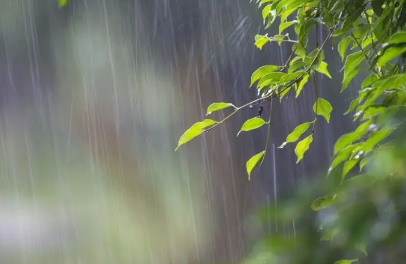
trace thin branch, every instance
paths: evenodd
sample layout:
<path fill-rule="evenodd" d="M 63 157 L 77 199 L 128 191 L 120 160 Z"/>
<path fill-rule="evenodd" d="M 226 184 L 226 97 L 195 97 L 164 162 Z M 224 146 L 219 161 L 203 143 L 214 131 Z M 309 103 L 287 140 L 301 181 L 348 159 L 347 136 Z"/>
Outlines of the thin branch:
<path fill-rule="evenodd" d="M 259 98 L 239 107 L 236 107 L 234 111 L 229 115 L 211 127 L 207 129 L 204 130 L 204 132 L 207 132 L 222 124 L 241 110 L 247 107 L 252 106 L 263 103 L 269 101 L 273 101 L 271 100 L 278 96 L 275 92 L 273 92 L 268 95 L 262 98 Z M 315 64 L 323 49 L 327 42 L 330 38 L 334 32 L 337 26 L 336 24 L 329 33 L 324 41 L 321 46 L 315 57 L 303 74 L 294 80 L 288 83 L 280 88 L 284 88 L 279 91 L 279 93 L 283 93 L 286 90 L 290 88 L 296 83 L 303 79 L 307 73 L 308 75 L 312 68 Z"/>
<path fill-rule="evenodd" d="M 362 52 L 363 52 L 364 56 L 368 62 L 371 67 L 372 67 L 372 63 L 365 52 L 364 51 L 364 50 L 361 45 L 358 41 L 357 39 L 351 31 L 351 35 L 354 40 Z M 380 73 L 374 68 L 373 67 L 373 71 L 377 74 L 379 75 Z"/>
<path fill-rule="evenodd" d="M 318 118 L 318 106 L 317 102 L 319 98 L 318 95 L 317 84 L 316 77 L 317 76 L 313 75 L 313 79 L 315 92 L 315 99 L 316 97 L 315 105 L 316 103 L 315 112 L 315 120 L 313 122 L 312 132 L 310 133 L 314 134 L 315 133 L 315 129 Z"/>
<path fill-rule="evenodd" d="M 259 166 L 260 168 L 263 165 L 267 152 L 269 144 L 270 137 L 272 116 L 272 113 L 273 99 L 270 104 L 270 111 L 268 123 L 267 137 L 266 139 L 265 152 L 262 158 L 262 160 Z"/>

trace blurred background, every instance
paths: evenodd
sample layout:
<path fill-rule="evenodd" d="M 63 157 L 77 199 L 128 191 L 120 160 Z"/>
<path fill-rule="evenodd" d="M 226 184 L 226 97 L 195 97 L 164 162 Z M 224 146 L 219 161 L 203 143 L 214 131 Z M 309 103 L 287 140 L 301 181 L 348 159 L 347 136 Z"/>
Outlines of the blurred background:
<path fill-rule="evenodd" d="M 199 263 L 224 262 L 235 263 L 247 256 L 257 238 L 264 234 L 294 235 L 297 228 L 295 220 L 290 220 L 281 226 L 279 220 L 267 219 L 264 226 L 256 224 L 251 215 L 261 206 L 278 206 L 279 199 L 287 197 L 315 177 L 323 177 L 328 168 L 334 142 L 340 135 L 353 130 L 352 120 L 342 116 L 357 93 L 351 88 L 341 95 L 341 61 L 335 50 L 326 50 L 326 57 L 333 80 L 318 76 L 316 80 L 320 96 L 329 100 L 334 108 L 331 125 L 319 122 L 314 143 L 303 161 L 297 166 L 292 145 L 282 150 L 277 148 L 296 125 L 312 120 L 313 84 L 296 100 L 290 97 L 274 109 L 270 153 L 263 168 L 254 172 L 249 183 L 245 171 L 245 160 L 264 149 L 266 131 L 260 130 L 235 137 L 243 121 L 258 114 L 258 108 L 248 109 L 224 126 L 206 134 L 174 152 L 179 136 L 191 125 L 205 116 L 207 106 L 212 102 L 221 101 L 242 105 L 256 97 L 255 90 L 248 90 L 251 74 L 256 68 L 265 64 L 284 64 L 292 46 L 269 45 L 261 52 L 254 47 L 254 35 L 264 32 L 260 12 L 255 5 L 245 0 L 71 0 L 61 9 L 56 0 L 0 0 L 0 263 L 64 263 L 68 264 L 139 263 Z M 309 45 L 314 46 L 328 34 L 320 28 L 314 31 Z M 352 85 L 357 88 L 363 79 L 361 75 Z M 213 118 L 218 119 L 225 116 L 220 113 Z M 271 28 L 269 34 L 275 33 L 277 29 Z"/>

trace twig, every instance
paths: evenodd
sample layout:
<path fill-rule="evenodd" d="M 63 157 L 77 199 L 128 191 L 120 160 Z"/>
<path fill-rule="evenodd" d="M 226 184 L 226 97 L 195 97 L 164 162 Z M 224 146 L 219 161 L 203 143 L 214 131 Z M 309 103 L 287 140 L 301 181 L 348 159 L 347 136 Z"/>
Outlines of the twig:
<path fill-rule="evenodd" d="M 318 118 L 318 106 L 317 102 L 319 98 L 318 96 L 317 83 L 316 78 L 317 77 L 313 76 L 314 87 L 315 91 L 315 99 L 316 97 L 315 105 L 316 103 L 315 110 L 315 120 L 313 122 L 312 132 L 310 133 L 314 134 L 315 133 L 315 129 Z"/>
<path fill-rule="evenodd" d="M 364 50 L 361 45 L 358 41 L 357 39 L 351 31 L 351 35 L 354 40 L 362 52 L 363 52 L 364 56 L 368 62 L 371 67 L 372 67 L 372 63 L 365 52 L 364 51 Z M 373 71 L 377 74 L 379 75 L 380 73 L 378 71 L 377 72 L 375 68 L 373 68 Z"/>
<path fill-rule="evenodd" d="M 271 129 L 272 113 L 273 99 L 270 104 L 270 111 L 268 123 L 267 137 L 266 140 L 265 151 L 260 164 L 259 167 L 262 167 L 263 164 L 266 156 L 269 144 L 270 135 Z"/>

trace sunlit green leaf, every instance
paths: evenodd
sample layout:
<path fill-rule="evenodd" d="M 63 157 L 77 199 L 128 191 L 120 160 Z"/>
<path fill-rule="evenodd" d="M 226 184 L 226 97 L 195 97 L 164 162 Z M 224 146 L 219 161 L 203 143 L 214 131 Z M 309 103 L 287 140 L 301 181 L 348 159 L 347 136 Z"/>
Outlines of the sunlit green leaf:
<path fill-rule="evenodd" d="M 236 108 L 233 104 L 229 103 L 219 102 L 217 103 L 213 103 L 209 106 L 207 110 L 207 114 L 205 115 L 209 115 L 213 112 L 221 110 L 226 108 L 233 107 L 235 110 Z"/>
<path fill-rule="evenodd" d="M 242 126 L 240 131 L 238 132 L 237 137 L 241 132 L 246 131 L 250 131 L 261 127 L 266 124 L 266 121 L 259 117 L 255 117 L 245 121 L 245 122 Z"/>
<path fill-rule="evenodd" d="M 365 57 L 363 57 L 367 54 L 363 51 L 359 51 L 357 52 L 356 52 L 347 56 L 345 63 L 344 70 L 344 78 L 348 76 L 364 59 L 365 61 Z"/>
<path fill-rule="evenodd" d="M 320 115 L 323 116 L 326 120 L 328 124 L 330 120 L 330 115 L 333 109 L 330 103 L 326 100 L 322 98 L 318 98 L 316 102 L 315 102 L 313 106 L 313 111 L 318 115 Z"/>
<path fill-rule="evenodd" d="M 348 36 L 346 37 L 340 41 L 340 42 L 338 46 L 338 51 L 343 62 L 344 60 L 346 51 L 348 47 L 352 40 L 352 38 Z"/>
<path fill-rule="evenodd" d="M 354 142 L 358 140 L 367 132 L 368 128 L 372 123 L 372 120 L 362 123 L 354 132 L 348 133 L 343 135 L 336 141 L 334 149 L 334 154 L 338 153 L 338 152 Z"/>
<path fill-rule="evenodd" d="M 261 50 L 262 50 L 263 46 L 268 42 L 270 41 L 270 38 L 266 36 L 262 35 L 256 35 L 255 38 L 255 46 Z"/>
<path fill-rule="evenodd" d="M 364 144 L 363 149 L 365 153 L 369 152 L 370 151 L 379 143 L 391 134 L 392 130 L 393 129 L 387 128 L 386 128 L 372 134 L 366 141 Z"/>
<path fill-rule="evenodd" d="M 333 160 L 328 172 L 329 173 L 335 168 L 343 162 L 349 158 L 356 146 L 354 145 L 350 145 L 341 150 L 335 157 Z"/>
<path fill-rule="evenodd" d="M 58 0 L 59 6 L 62 7 L 66 5 L 67 5 L 68 1 L 69 0 Z"/>
<path fill-rule="evenodd" d="M 309 136 L 298 143 L 295 149 L 295 152 L 298 158 L 296 163 L 298 163 L 302 160 L 305 153 L 309 148 L 311 143 L 312 143 L 313 139 L 313 135 L 311 135 Z"/>
<path fill-rule="evenodd" d="M 377 62 L 377 64 L 381 67 L 385 66 L 387 63 L 401 55 L 406 52 L 406 46 L 394 46 L 386 49 L 382 55 L 379 58 Z"/>
<path fill-rule="evenodd" d="M 317 71 L 329 77 L 329 78 L 333 78 L 332 77 L 329 72 L 327 66 L 328 66 L 326 62 L 325 63 L 324 61 L 320 63 L 316 69 L 316 71 Z"/>
<path fill-rule="evenodd" d="M 343 83 L 341 91 L 342 92 L 347 88 L 349 84 L 355 76 L 357 76 L 362 69 L 364 65 L 365 64 L 361 63 L 352 70 L 349 74 L 345 76 L 342 83 Z"/>
<path fill-rule="evenodd" d="M 279 34 L 281 35 L 285 29 L 286 30 L 289 27 L 296 23 L 296 21 L 291 21 L 289 22 L 284 22 L 280 24 L 279 29 Z"/>
<path fill-rule="evenodd" d="M 291 81 L 296 80 L 304 74 L 304 71 L 297 71 L 299 72 L 291 73 L 287 74 L 283 76 L 280 80 L 281 83 L 285 83 Z"/>
<path fill-rule="evenodd" d="M 404 32 L 398 32 L 392 35 L 390 38 L 388 42 L 389 44 L 393 44 L 406 43 L 406 32 L 402 31 Z"/>
<path fill-rule="evenodd" d="M 248 160 L 246 164 L 246 169 L 248 174 L 248 178 L 250 181 L 251 177 L 251 173 L 253 169 L 263 156 L 265 153 L 265 151 L 263 151 L 255 155 Z"/>
<path fill-rule="evenodd" d="M 360 102 L 360 98 L 357 98 L 353 100 L 352 101 L 348 110 L 346 111 L 344 115 L 346 115 L 353 111 L 355 108 Z"/>
<path fill-rule="evenodd" d="M 265 6 L 262 11 L 262 15 L 264 21 L 265 20 L 271 12 L 272 6 L 270 3 L 269 5 Z"/>
<path fill-rule="evenodd" d="M 218 122 L 210 119 L 205 119 L 204 121 L 195 123 L 195 124 L 190 127 L 180 138 L 178 142 L 178 145 L 175 151 L 182 145 L 188 142 L 194 138 L 198 136 L 204 132 L 205 130 L 206 129 L 216 124 L 218 124 Z"/>
<path fill-rule="evenodd" d="M 358 262 L 358 259 L 353 259 L 355 260 L 343 260 L 337 261 L 333 264 L 351 264 L 355 262 Z"/>
<path fill-rule="evenodd" d="M 361 86 L 361 89 L 365 89 L 365 88 L 370 86 L 379 79 L 379 75 L 375 74 L 377 73 L 373 73 L 370 75 L 365 79 L 364 80 Z"/>
<path fill-rule="evenodd" d="M 309 76 L 310 75 L 306 74 L 299 83 L 297 87 L 296 94 L 296 99 L 299 96 L 304 86 L 308 81 L 309 80 Z"/>
<path fill-rule="evenodd" d="M 255 82 L 259 80 L 264 76 L 268 74 L 276 71 L 280 68 L 279 66 L 271 65 L 267 65 L 259 68 L 253 73 L 251 78 L 251 82 L 250 86 L 252 86 Z"/>
<path fill-rule="evenodd" d="M 342 175 L 342 180 L 344 180 L 346 176 L 356 164 L 357 164 L 359 160 L 357 159 L 351 159 L 344 163 L 344 165 Z"/>
<path fill-rule="evenodd" d="M 304 123 L 296 127 L 293 132 L 290 133 L 287 138 L 285 143 L 284 143 L 278 148 L 282 148 L 288 143 L 292 143 L 297 141 L 303 133 L 307 131 L 307 130 L 310 126 L 313 123 L 311 122 L 306 122 L 308 123 Z"/>
<path fill-rule="evenodd" d="M 274 34 L 273 39 L 278 42 L 279 45 L 281 45 L 283 41 L 287 36 L 285 35 L 275 35 Z"/>
<path fill-rule="evenodd" d="M 262 77 L 261 79 L 258 83 L 258 87 L 261 88 L 273 82 L 274 83 L 280 80 L 286 74 L 282 72 L 272 72 Z"/>

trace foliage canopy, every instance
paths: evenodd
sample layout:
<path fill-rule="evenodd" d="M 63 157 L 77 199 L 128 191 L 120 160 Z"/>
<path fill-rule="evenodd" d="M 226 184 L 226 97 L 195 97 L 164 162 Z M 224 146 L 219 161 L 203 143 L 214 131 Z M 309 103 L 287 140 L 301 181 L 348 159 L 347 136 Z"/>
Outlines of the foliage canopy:
<path fill-rule="evenodd" d="M 180 139 L 177 148 L 194 138 L 222 124 L 243 109 L 257 105 L 269 104 L 272 110 L 272 101 L 278 98 L 281 100 L 289 94 L 294 93 L 297 98 L 311 79 L 318 73 L 332 78 L 325 60 L 324 50 L 329 42 L 336 48 L 344 64 L 341 91 L 345 91 L 355 76 L 365 70 L 370 74 L 364 80 L 358 91 L 358 97 L 351 102 L 345 115 L 353 114 L 353 121 L 360 123 L 355 131 L 342 135 L 335 144 L 331 165 L 328 174 L 339 171 L 340 176 L 339 191 L 335 188 L 329 195 L 316 199 L 310 207 L 316 211 L 334 207 L 337 211 L 335 220 L 323 224 L 322 236 L 323 240 L 338 241 L 366 253 L 367 236 L 359 236 L 354 240 L 342 237 L 344 228 L 337 219 L 342 219 L 348 212 L 349 208 L 353 208 L 360 203 L 349 198 L 349 190 L 377 182 L 383 183 L 403 174 L 403 166 L 387 166 L 383 177 L 377 179 L 375 175 L 366 174 L 366 165 L 382 158 L 383 151 L 394 151 L 396 137 L 390 136 L 400 129 L 404 121 L 403 116 L 406 100 L 406 76 L 405 72 L 406 44 L 406 2 L 402 0 L 259 0 L 255 2 L 261 10 L 266 30 L 277 22 L 279 29 L 278 36 L 256 35 L 254 44 L 261 50 L 265 45 L 291 43 L 291 54 L 284 65 L 265 65 L 256 70 L 252 75 L 250 86 L 257 90 L 258 98 L 242 106 L 238 107 L 230 103 L 213 103 L 207 110 L 208 115 L 216 111 L 232 109 L 231 113 L 221 121 L 207 120 L 194 124 Z M 298 163 L 302 160 L 307 150 L 311 148 L 317 122 L 325 121 L 330 123 L 330 114 L 334 110 L 328 101 L 318 96 L 317 87 L 314 87 L 315 102 L 313 102 L 314 119 L 300 124 L 287 136 L 286 141 L 278 148 L 282 148 L 289 144 L 296 144 L 295 151 Z M 329 31 L 322 44 L 311 49 L 308 45 L 309 34 L 316 27 L 323 27 Z M 268 121 L 258 117 L 247 120 L 243 125 L 239 133 L 268 126 L 268 138 L 271 124 L 271 113 Z M 263 251 L 246 263 L 270 263 L 280 252 L 272 246 L 273 250 Z M 253 156 L 247 163 L 247 172 L 250 179 L 253 168 L 264 161 L 268 148 L 267 140 L 263 151 Z M 347 175 L 357 167 L 361 175 L 348 179 Z M 350 260 L 337 260 L 336 264 L 358 262 L 355 257 Z M 377 191 L 386 193 L 386 189 L 379 188 L 385 186 L 391 189 L 394 185 L 379 185 Z M 291 37 L 285 30 L 294 27 L 295 36 Z M 285 263 L 294 263 L 291 256 Z M 353 230 L 346 225 L 347 230 Z"/>

